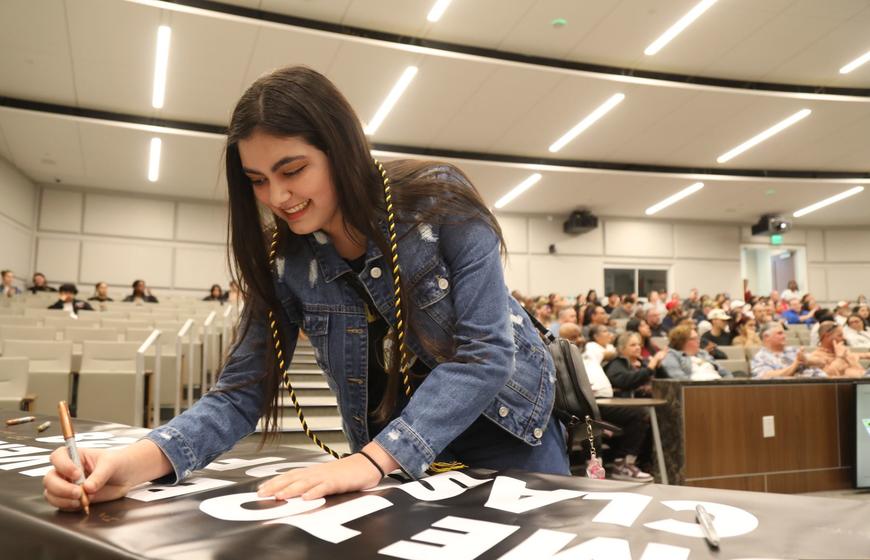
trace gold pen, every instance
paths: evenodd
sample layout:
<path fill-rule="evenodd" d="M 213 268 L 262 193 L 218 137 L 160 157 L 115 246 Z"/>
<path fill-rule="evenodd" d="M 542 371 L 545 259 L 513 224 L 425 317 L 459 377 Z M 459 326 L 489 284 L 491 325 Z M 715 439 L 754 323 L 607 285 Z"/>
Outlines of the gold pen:
<path fill-rule="evenodd" d="M 58 405 L 59 416 L 65 443 L 70 457 L 75 465 L 81 472 L 79 479 L 74 482 L 81 487 L 81 495 L 80 499 L 82 507 L 87 516 L 89 513 L 89 500 L 83 487 L 85 481 L 84 472 L 75 442 L 75 436 L 72 425 L 66 401 L 60 401 Z"/>
<path fill-rule="evenodd" d="M 34 416 L 23 416 L 25 417 L 14 418 L 5 420 L 7 426 L 17 425 L 34 421 L 37 418 Z"/>

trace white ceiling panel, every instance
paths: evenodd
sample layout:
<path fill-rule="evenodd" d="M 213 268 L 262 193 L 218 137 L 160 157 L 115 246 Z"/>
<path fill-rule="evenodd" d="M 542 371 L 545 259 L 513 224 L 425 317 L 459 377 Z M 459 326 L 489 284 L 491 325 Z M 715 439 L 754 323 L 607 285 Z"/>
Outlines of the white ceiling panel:
<path fill-rule="evenodd" d="M 301 33 L 289 33 L 285 30 L 281 30 L 270 27 L 261 27 L 259 34 L 247 71 L 244 81 L 243 90 L 260 76 L 275 69 L 292 65 L 305 65 L 325 74 L 329 72 L 331 64 L 342 44 L 342 39 L 322 35 Z"/>
<path fill-rule="evenodd" d="M 81 132 L 83 151 L 87 169 L 87 186 L 125 191 L 186 197 L 210 197 L 217 179 L 219 162 L 223 146 L 222 139 L 203 138 L 166 134 L 158 135 L 162 140 L 161 161 L 158 181 L 153 183 L 147 180 L 150 139 L 156 135 L 142 131 L 90 123 L 81 123 Z"/>
<path fill-rule="evenodd" d="M 348 7 L 352 0 L 260 0 L 260 9 L 265 11 L 322 21 L 341 22 Z M 243 0 L 233 0 L 233 3 L 239 3 Z"/>
<path fill-rule="evenodd" d="M 498 46 L 501 50 L 532 55 L 554 58 L 569 58 L 573 50 L 582 39 L 596 28 L 598 24 L 615 10 L 622 0 L 597 0 L 593 1 L 551 1 L 537 2 L 526 11 L 522 18 Z M 561 27 L 553 27 L 552 22 L 558 18 L 566 20 L 567 24 Z"/>
<path fill-rule="evenodd" d="M 508 2 L 501 0 L 476 0 L 472 2 L 464 1 L 452 2 L 440 20 L 430 25 L 426 34 L 426 38 L 468 45 L 468 38 L 473 36 L 474 40 L 472 44 L 488 48 L 496 48 L 522 20 L 531 7 L 537 3 L 535 0 L 512 0 Z M 417 0 L 425 6 L 423 12 L 424 18 L 433 4 L 433 0 Z"/>
<path fill-rule="evenodd" d="M 0 157 L 12 163 L 12 154 L 8 144 L 5 138 L 2 126 L 2 119 L 0 119 Z"/>
<path fill-rule="evenodd" d="M 66 5 L 76 85 L 80 106 L 112 111 L 129 112 L 151 116 L 155 113 L 151 105 L 157 30 L 160 24 L 165 23 L 160 10 L 128 2 L 119 2 L 115 0 L 67 0 Z"/>
<path fill-rule="evenodd" d="M 223 123 L 228 121 L 235 101 L 246 84 L 247 68 L 260 26 L 173 12 L 167 23 L 173 28 L 164 108 L 157 113 L 159 117 L 210 123 Z M 140 69 L 149 77 L 149 107 L 154 56 L 152 52 L 150 66 Z M 156 27 L 153 35 L 156 41 Z"/>
<path fill-rule="evenodd" d="M 480 86 L 452 118 L 443 127 L 433 139 L 432 144 L 461 150 L 480 151 L 490 151 L 496 141 L 506 133 L 514 121 L 506 115 L 512 115 L 516 118 L 526 113 L 536 105 L 541 97 L 545 96 L 561 83 L 566 77 L 555 73 L 544 73 L 529 69 L 512 69 L 498 68 Z"/>
<path fill-rule="evenodd" d="M 36 2 L 29 0 L 4 0 L 0 5 L 0 95 L 25 98 L 39 101 L 75 105 L 76 99 L 63 0 L 47 0 Z"/>
<path fill-rule="evenodd" d="M 55 177 L 83 177 L 84 170 L 77 123 L 71 120 L 33 112 L 0 108 L 0 126 L 10 149 L 12 163 L 35 181 L 54 181 Z"/>

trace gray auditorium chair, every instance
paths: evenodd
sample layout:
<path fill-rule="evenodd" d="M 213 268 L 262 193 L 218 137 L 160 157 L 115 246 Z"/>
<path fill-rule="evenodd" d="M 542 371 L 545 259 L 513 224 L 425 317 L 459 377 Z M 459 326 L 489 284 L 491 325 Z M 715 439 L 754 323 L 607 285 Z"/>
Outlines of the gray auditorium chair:
<path fill-rule="evenodd" d="M 89 341 L 83 342 L 82 363 L 79 375 L 77 398 L 77 416 L 81 418 L 141 426 L 144 420 L 133 412 L 144 409 L 144 405 L 139 400 L 144 400 L 144 387 L 137 383 L 136 368 L 136 353 L 140 344 L 133 342 L 121 342 Z"/>
<path fill-rule="evenodd" d="M 16 410 L 20 409 L 21 403 L 27 393 L 28 365 L 28 359 L 19 357 L 5 357 L 0 357 L 0 408 Z"/>
<path fill-rule="evenodd" d="M 4 356 L 27 358 L 29 361 L 27 387 L 27 393 L 36 397 L 32 408 L 35 413 L 53 415 L 57 413 L 57 403 L 61 400 L 71 401 L 71 377 L 72 343 L 68 341 L 52 341 L 10 340 L 5 342 L 4 349 Z"/>

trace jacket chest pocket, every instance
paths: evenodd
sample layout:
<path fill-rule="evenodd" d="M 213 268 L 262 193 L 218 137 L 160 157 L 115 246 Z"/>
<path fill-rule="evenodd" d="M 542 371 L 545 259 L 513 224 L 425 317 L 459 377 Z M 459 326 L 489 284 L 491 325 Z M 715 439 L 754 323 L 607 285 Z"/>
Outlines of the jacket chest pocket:
<path fill-rule="evenodd" d="M 309 339 L 314 349 L 314 355 L 317 362 L 321 369 L 325 372 L 329 372 L 328 347 L 328 337 L 329 315 L 325 313 L 312 313 L 306 312 L 303 317 L 302 325 L 302 329 Z"/>
<path fill-rule="evenodd" d="M 436 262 L 429 270 L 418 278 L 413 288 L 415 304 L 418 308 L 424 310 L 431 318 L 445 327 L 455 319 L 455 315 L 449 295 L 451 291 L 451 280 L 444 264 Z"/>

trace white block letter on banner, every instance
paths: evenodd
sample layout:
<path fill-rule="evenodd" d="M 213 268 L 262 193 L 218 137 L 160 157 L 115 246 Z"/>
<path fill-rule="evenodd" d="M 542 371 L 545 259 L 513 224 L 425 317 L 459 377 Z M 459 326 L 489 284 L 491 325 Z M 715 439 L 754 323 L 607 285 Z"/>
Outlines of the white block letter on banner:
<path fill-rule="evenodd" d="M 261 501 L 277 501 L 273 498 L 260 498 L 255 491 L 211 498 L 202 502 L 199 509 L 205 513 L 215 518 L 228 521 L 264 521 L 306 512 L 322 506 L 326 501 L 322 498 L 306 501 L 299 498 L 293 498 L 278 506 L 265 509 L 246 509 L 240 506 L 246 503 L 251 503 Z"/>
<path fill-rule="evenodd" d="M 151 484 L 131 490 L 125 497 L 144 502 L 151 502 L 205 491 L 228 486 L 235 484 L 235 482 L 203 477 L 194 477 L 176 485 L 155 485 Z"/>
<path fill-rule="evenodd" d="M 675 511 L 693 511 L 698 504 L 702 505 L 714 517 L 713 524 L 720 538 L 732 537 L 750 533 L 758 527 L 758 519 L 750 513 L 742 509 L 722 504 L 696 501 L 679 501 L 662 501 L 661 503 Z M 684 536 L 700 538 L 704 538 L 703 532 L 697 523 L 690 523 L 673 519 L 664 520 L 647 523 L 643 526 L 653 529 Z"/>
<path fill-rule="evenodd" d="M 339 543 L 357 536 L 361 532 L 342 526 L 345 524 L 393 505 L 391 502 L 379 496 L 365 496 L 312 513 L 297 515 L 269 521 L 268 524 L 284 524 L 297 527 L 320 539 L 333 543 Z"/>
<path fill-rule="evenodd" d="M 550 490 L 527 490 L 525 482 L 511 477 L 498 476 L 493 484 L 489 498 L 484 506 L 517 514 L 522 513 L 561 501 L 583 496 L 585 492 L 564 489 Z"/>
<path fill-rule="evenodd" d="M 463 518 L 448 516 L 432 525 L 432 528 L 424 530 L 412 537 L 416 541 L 399 541 L 380 550 L 379 554 L 410 560 L 472 560 L 514 533 L 520 527 Z"/>

